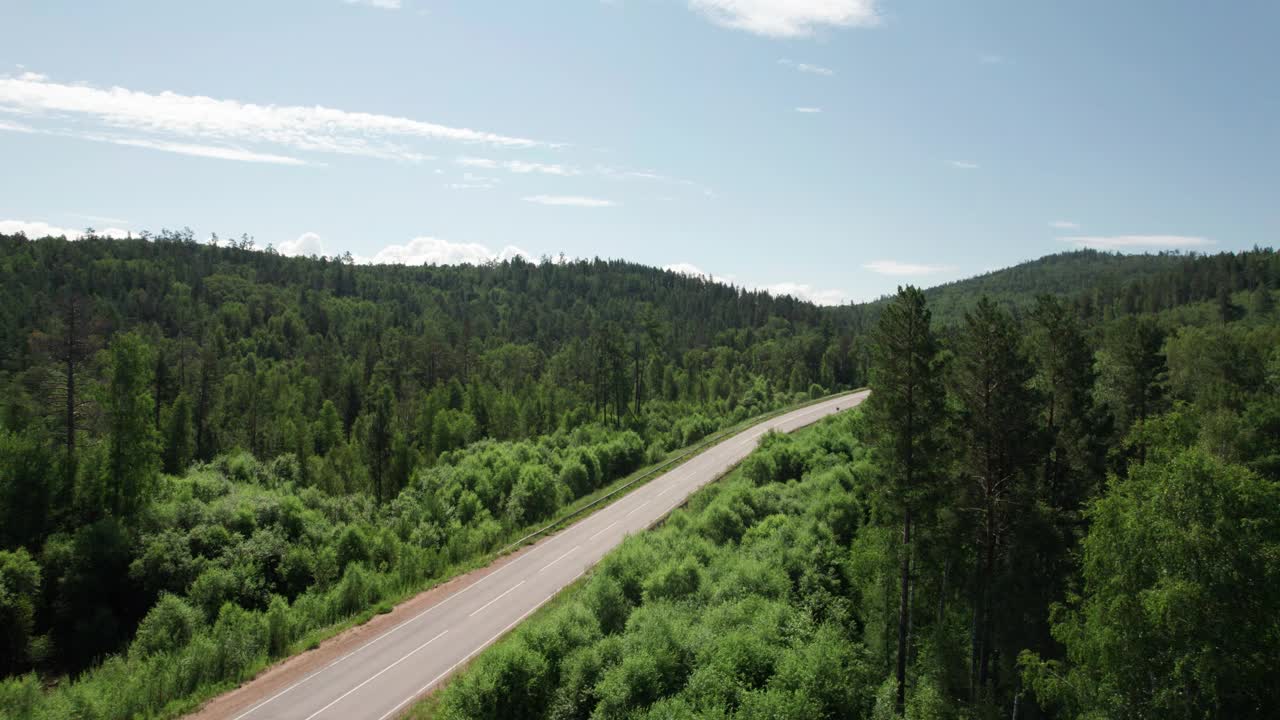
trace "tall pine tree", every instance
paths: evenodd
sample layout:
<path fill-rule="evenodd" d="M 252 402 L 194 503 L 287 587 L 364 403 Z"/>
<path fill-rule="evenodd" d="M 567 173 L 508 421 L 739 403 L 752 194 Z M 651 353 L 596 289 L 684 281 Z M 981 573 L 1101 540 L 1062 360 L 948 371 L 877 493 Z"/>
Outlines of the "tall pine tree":
<path fill-rule="evenodd" d="M 872 393 L 867 403 L 867 412 L 881 462 L 888 475 L 888 500 L 900 522 L 901 536 L 896 671 L 898 714 L 904 712 L 912 575 L 912 542 L 913 524 L 920 509 L 928 504 L 937 488 L 945 446 L 941 429 L 944 423 L 945 395 L 942 373 L 943 361 L 939 342 L 931 327 L 931 318 L 923 292 L 911 286 L 900 289 L 885 309 L 874 332 L 871 377 Z"/>

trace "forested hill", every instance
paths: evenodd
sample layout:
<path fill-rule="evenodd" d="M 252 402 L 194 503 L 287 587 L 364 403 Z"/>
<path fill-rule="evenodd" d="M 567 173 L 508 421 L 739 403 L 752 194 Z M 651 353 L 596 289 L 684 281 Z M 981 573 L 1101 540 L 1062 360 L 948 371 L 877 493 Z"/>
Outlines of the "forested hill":
<path fill-rule="evenodd" d="M 1183 256 L 1168 253 L 1131 255 L 1082 249 L 1045 256 L 1012 266 L 930 288 L 925 291 L 936 318 L 945 322 L 958 318 L 983 295 L 1010 307 L 1027 307 L 1034 303 L 1036 296 L 1046 294 L 1074 297 L 1086 291 L 1113 291 L 1134 280 L 1176 267 Z"/>
<path fill-rule="evenodd" d="M 288 433 L 331 401 L 349 431 L 382 384 L 394 391 L 404 430 L 424 417 L 425 395 L 442 386 L 474 412 L 478 435 L 507 438 L 537 435 L 562 425 L 564 413 L 576 414 L 570 422 L 632 416 L 650 399 L 704 403 L 739 398 L 758 378 L 777 391 L 807 391 L 813 383 L 832 389 L 859 381 L 850 360 L 851 316 L 826 313 L 809 303 L 751 292 L 622 261 L 527 262 L 521 259 L 485 266 L 362 266 L 338 259 L 290 258 L 241 246 L 214 248 L 181 235 L 162 235 L 153 241 L 94 239 L 76 241 L 0 238 L 0 334 L 9 413 L 49 417 L 50 431 L 66 434 L 65 408 L 50 402 L 50 383 L 66 385 L 65 367 L 93 376 L 96 353 L 121 331 L 136 331 L 148 348 L 157 418 L 182 397 L 195 416 L 194 458 L 204 459 L 237 446 L 270 457 L 295 446 Z"/>
<path fill-rule="evenodd" d="M 1275 252 L 1266 249 L 1240 253 L 1196 254 L 1167 253 L 1129 255 L 1084 249 L 1044 257 L 999 270 L 930 288 L 925 291 L 936 320 L 942 325 L 954 325 L 985 296 L 1013 311 L 1029 311 L 1039 295 L 1052 294 L 1073 301 L 1082 319 L 1102 320 L 1113 315 L 1159 311 L 1197 301 L 1215 299 L 1219 293 L 1254 289 L 1275 273 Z"/>

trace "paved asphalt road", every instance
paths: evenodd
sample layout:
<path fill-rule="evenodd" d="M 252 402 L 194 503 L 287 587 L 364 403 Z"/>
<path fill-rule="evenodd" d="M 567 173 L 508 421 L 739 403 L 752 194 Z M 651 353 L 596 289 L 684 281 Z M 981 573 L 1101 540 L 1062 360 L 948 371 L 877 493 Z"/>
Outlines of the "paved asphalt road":
<path fill-rule="evenodd" d="M 863 401 L 866 391 L 818 403 L 764 422 L 726 440 L 533 547 L 513 561 L 456 592 L 315 673 L 266 697 L 231 720 L 386 720 L 404 712 L 413 700 L 423 695 L 571 583 L 631 534 L 650 527 L 702 486 L 718 478 L 752 451 L 761 435 L 770 429 L 789 432 Z"/>

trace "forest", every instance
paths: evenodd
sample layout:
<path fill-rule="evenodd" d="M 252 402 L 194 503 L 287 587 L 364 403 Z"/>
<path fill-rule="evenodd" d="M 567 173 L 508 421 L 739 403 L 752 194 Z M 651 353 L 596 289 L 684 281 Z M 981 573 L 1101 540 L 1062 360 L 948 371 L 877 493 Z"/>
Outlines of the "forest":
<path fill-rule="evenodd" d="M 1156 312 L 1112 312 L 1104 323 L 1084 322 L 1086 304 L 1043 295 L 1019 316 L 980 296 L 955 326 L 935 326 L 925 293 L 908 286 L 886 303 L 871 336 L 870 398 L 861 409 L 792 436 L 772 436 L 728 478 L 700 492 L 659 530 L 631 538 L 558 602 L 488 651 L 440 694 L 417 705 L 414 717 L 454 718 L 1267 718 L 1280 710 L 1280 692 L 1271 678 L 1280 650 L 1280 321 L 1275 310 L 1275 255 L 1255 257 L 1260 284 L 1217 300 L 1174 305 L 1152 298 Z"/>
<path fill-rule="evenodd" d="M 1280 259 L 1271 249 L 1213 255 L 1114 256 L 1090 251 L 1064 254 L 928 292 L 909 288 L 873 304 L 827 308 L 616 260 L 518 259 L 481 266 L 361 266 L 343 258 L 287 258 L 243 238 L 204 244 L 185 231 L 129 240 L 0 237 L 0 676 L 0 709 L 18 718 L 172 717 L 344 626 L 455 573 L 579 500 L 725 427 L 837 390 L 871 385 L 866 409 L 792 437 L 773 437 L 730 478 L 705 490 L 657 531 L 630 540 L 560 602 L 487 652 L 425 711 L 452 717 L 1148 717 L 1267 717 L 1279 701 L 1263 677 L 1280 653 L 1280 604 L 1280 321 L 1275 308 Z"/>
<path fill-rule="evenodd" d="M 0 499 L 0 641 L 1 703 L 37 717 L 119 717 L 172 715 L 368 613 L 459 572 L 576 501 L 717 431 L 860 381 L 853 320 L 803 303 L 618 261 L 515 260 L 481 267 L 360 267 L 345 258 L 285 258 L 246 239 L 200 244 L 185 232 L 133 240 L 0 237 Z"/>

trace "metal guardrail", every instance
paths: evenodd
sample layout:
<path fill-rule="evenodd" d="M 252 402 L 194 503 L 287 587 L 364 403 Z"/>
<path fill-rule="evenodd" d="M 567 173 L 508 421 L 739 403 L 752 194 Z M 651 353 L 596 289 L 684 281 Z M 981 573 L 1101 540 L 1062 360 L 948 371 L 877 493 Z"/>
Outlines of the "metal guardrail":
<path fill-rule="evenodd" d="M 736 426 L 718 432 L 689 448 L 683 453 L 667 460 L 651 468 L 643 474 L 576 510 L 558 518 L 551 523 L 503 547 L 494 553 L 494 557 L 501 557 L 513 548 L 518 547 L 533 538 L 561 525 L 591 508 L 643 480 L 647 479 L 673 465 L 701 452 L 708 447 L 731 435 L 735 435 L 771 418 L 841 396 L 858 392 L 860 388 L 823 397 L 798 406 L 777 411 L 760 416 L 756 421 L 744 427 Z"/>

